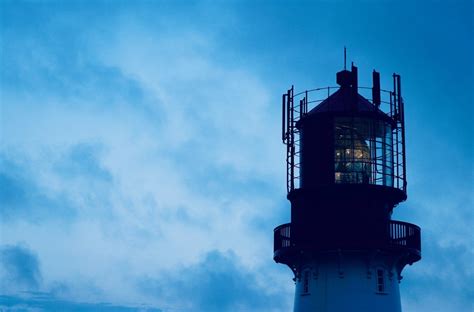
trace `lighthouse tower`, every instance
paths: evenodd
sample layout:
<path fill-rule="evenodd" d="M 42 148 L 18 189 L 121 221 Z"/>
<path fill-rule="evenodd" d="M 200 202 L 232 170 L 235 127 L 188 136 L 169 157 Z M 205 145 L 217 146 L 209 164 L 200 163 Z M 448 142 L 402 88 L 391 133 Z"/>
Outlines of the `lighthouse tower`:
<path fill-rule="evenodd" d="M 353 65 L 351 70 L 343 70 L 337 73 L 337 87 L 319 88 L 296 93 L 293 87 L 282 97 L 282 140 L 287 146 L 287 197 L 291 203 L 291 223 L 279 225 L 274 231 L 274 260 L 289 266 L 293 272 L 296 286 L 293 311 L 318 312 L 368 311 L 401 312 L 399 285 L 403 268 L 421 259 L 420 228 L 416 225 L 391 219 L 393 209 L 407 198 L 405 143 L 404 103 L 401 93 L 401 77 L 393 74 L 393 91 L 380 90 L 380 73 L 373 71 L 373 88 L 358 87 L 358 69 Z"/>

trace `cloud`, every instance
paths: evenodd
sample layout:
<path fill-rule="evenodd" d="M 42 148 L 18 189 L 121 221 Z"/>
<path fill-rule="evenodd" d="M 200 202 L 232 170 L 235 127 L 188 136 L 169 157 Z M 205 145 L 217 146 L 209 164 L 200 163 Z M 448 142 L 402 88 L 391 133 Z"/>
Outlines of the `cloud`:
<path fill-rule="evenodd" d="M 25 290 L 29 291 L 36 290 L 40 287 L 42 279 L 38 257 L 30 250 L 27 247 L 19 245 L 13 246 L 8 245 L 0 247 L 0 280 L 2 281 L 0 284 L 0 291 L 3 293 L 9 293 L 15 290 Z"/>
<path fill-rule="evenodd" d="M 2 209 L 0 209 L 0 216 L 3 221 L 9 221 L 28 220 L 31 222 L 37 222 L 51 217 L 69 219 L 75 215 L 74 207 L 70 201 L 61 194 L 48 192 L 40 183 L 29 166 L 19 161 L 14 161 L 6 158 L 4 154 L 0 153 L 0 200 L 2 203 Z M 4 231 L 0 229 L 0 234 Z"/>
<path fill-rule="evenodd" d="M 52 310 L 77 311 L 198 311 L 206 312 L 217 311 L 280 311 L 289 309 L 290 302 L 287 297 L 281 296 L 282 290 L 272 284 L 275 282 L 271 276 L 262 281 L 255 273 L 241 265 L 236 254 L 230 251 L 226 252 L 212 251 L 206 254 L 200 262 L 187 266 L 161 273 L 154 277 L 147 275 L 136 280 L 135 286 L 137 291 L 142 294 L 142 300 L 156 303 L 139 305 L 135 304 L 126 304 L 120 305 L 103 302 L 80 301 L 77 297 L 74 283 L 55 283 L 47 285 L 42 281 L 38 258 L 32 251 L 23 246 L 3 246 L 0 250 L 0 277 L 2 281 L 0 300 L 0 307 L 8 311 L 48 311 Z M 96 292 L 103 292 L 99 288 Z M 87 286 L 92 289 L 92 285 Z"/>
<path fill-rule="evenodd" d="M 5 311 L 116 311 L 141 311 L 158 312 L 162 310 L 146 305 L 116 305 L 104 302 L 81 302 L 77 300 L 73 300 L 65 299 L 64 296 L 67 296 L 74 284 L 62 283 L 53 283 L 47 286 L 43 281 L 38 255 L 24 245 L 5 245 L 0 247 L 0 310 Z M 92 289 L 92 285 L 87 286 Z"/>
<path fill-rule="evenodd" d="M 0 295 L 0 309 L 7 312 L 20 311 L 32 312 L 43 311 L 65 311 L 84 312 L 107 311 L 128 312 L 136 311 L 145 312 L 160 312 L 162 310 L 144 305 L 142 306 L 124 306 L 107 303 L 90 303 L 73 301 L 60 299 L 55 297 L 49 293 L 33 292 L 23 293 L 22 296 L 10 296 Z"/>
<path fill-rule="evenodd" d="M 77 216 L 85 205 L 102 206 L 107 206 L 108 196 L 108 190 L 113 182 L 110 172 L 103 168 L 99 159 L 100 151 L 100 146 L 92 144 L 78 144 L 61 150 L 57 150 L 53 153 L 47 153 L 38 160 L 30 155 L 23 153 L 10 154 L 6 152 L 0 153 L 0 198 L 2 205 L 0 216 L 6 221 L 28 220 L 35 223 L 50 219 L 56 219 L 71 220 Z"/>
<path fill-rule="evenodd" d="M 274 291 L 270 291 L 256 279 L 255 275 L 238 264 L 238 256 L 232 252 L 210 251 L 202 261 L 191 266 L 185 267 L 172 273 L 166 273 L 156 278 L 147 277 L 139 281 L 138 286 L 145 294 L 177 303 L 171 310 L 176 311 L 200 311 L 204 312 L 219 311 L 280 311 L 288 309 L 287 300 Z"/>
<path fill-rule="evenodd" d="M 432 311 L 471 311 L 474 300 L 474 292 L 472 288 L 474 281 L 474 271 L 472 267 L 472 261 L 474 258 L 474 253 L 472 249 L 466 248 L 462 245 L 447 245 L 443 246 L 441 241 L 430 238 L 425 238 L 422 245 L 423 251 L 423 257 L 422 262 L 414 264 L 414 267 L 407 267 L 404 272 L 404 277 L 401 284 L 401 293 L 404 310 L 425 312 Z M 429 231 L 425 236 L 432 235 Z"/>

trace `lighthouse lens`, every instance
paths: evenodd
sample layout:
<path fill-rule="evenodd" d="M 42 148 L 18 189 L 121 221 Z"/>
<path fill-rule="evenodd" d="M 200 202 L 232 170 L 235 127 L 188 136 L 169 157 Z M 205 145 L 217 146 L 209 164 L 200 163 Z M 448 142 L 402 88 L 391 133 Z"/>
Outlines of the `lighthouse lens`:
<path fill-rule="evenodd" d="M 340 183 L 375 184 L 380 185 L 393 186 L 393 164 L 392 135 L 391 126 L 382 121 L 365 118 L 344 118 L 335 118 L 334 139 L 334 157 L 335 183 Z"/>

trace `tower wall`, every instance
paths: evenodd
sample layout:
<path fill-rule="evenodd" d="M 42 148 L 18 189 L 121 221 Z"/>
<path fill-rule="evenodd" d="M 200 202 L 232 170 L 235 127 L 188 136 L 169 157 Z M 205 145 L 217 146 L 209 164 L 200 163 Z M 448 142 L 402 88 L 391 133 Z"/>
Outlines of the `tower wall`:
<path fill-rule="evenodd" d="M 383 254 L 357 253 L 341 253 L 335 252 L 314 256 L 301 263 L 300 272 L 296 279 L 296 287 L 294 307 L 294 312 L 345 312 L 349 311 L 380 312 L 401 312 L 398 271 L 392 257 Z"/>

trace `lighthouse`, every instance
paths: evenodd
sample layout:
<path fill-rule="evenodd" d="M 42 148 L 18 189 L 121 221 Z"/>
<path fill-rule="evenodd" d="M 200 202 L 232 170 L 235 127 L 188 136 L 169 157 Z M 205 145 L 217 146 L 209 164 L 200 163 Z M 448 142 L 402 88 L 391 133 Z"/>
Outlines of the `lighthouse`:
<path fill-rule="evenodd" d="M 421 256 L 420 228 L 416 225 L 391 219 L 392 213 L 399 203 L 407 199 L 404 104 L 402 94 L 400 75 L 393 74 L 393 90 L 382 90 L 380 84 L 380 73 L 372 72 L 373 86 L 369 87 L 358 87 L 358 68 L 352 64 L 350 71 L 345 68 L 336 75 L 337 87 L 317 88 L 296 93 L 293 86 L 282 97 L 282 140 L 286 145 L 287 197 L 291 204 L 291 222 L 274 228 L 274 261 L 285 264 L 293 271 L 295 284 L 294 311 L 317 312 L 370 311 L 401 312 L 401 304 L 399 288 L 404 267 L 420 260 Z"/>

